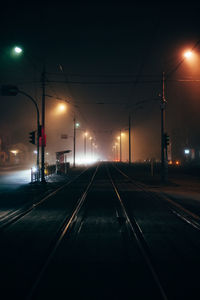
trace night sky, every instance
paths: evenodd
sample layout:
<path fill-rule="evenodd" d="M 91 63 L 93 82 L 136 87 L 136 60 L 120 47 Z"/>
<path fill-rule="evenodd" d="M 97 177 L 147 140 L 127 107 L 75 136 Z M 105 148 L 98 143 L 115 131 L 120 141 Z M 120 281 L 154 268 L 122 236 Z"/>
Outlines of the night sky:
<path fill-rule="evenodd" d="M 47 150 L 53 153 L 67 147 L 72 149 L 73 111 L 83 130 L 87 129 L 96 139 L 101 157 L 105 159 L 110 159 L 112 154 L 111 149 L 120 129 L 127 133 L 129 112 L 131 112 L 132 124 L 133 160 L 141 160 L 152 157 L 160 158 L 160 112 L 159 95 L 162 90 L 161 80 L 163 71 L 167 74 L 175 68 L 182 59 L 184 50 L 193 48 L 200 39 L 199 9 L 200 5 L 192 4 L 162 2 L 162 5 L 154 4 L 114 3 L 110 4 L 102 2 L 98 4 L 86 2 L 81 4 L 57 3 L 52 3 L 36 5 L 36 1 L 23 4 L 16 2 L 3 8 L 1 12 L 0 84 L 16 84 L 19 88 L 31 94 L 41 105 L 41 72 L 45 61 L 47 76 L 46 95 L 46 116 Z M 173 143 L 191 147 L 200 147 L 199 137 L 200 133 L 199 118 L 200 106 L 200 82 L 179 81 L 189 79 L 200 79 L 200 47 L 196 46 L 195 50 L 197 54 L 195 65 L 184 60 L 179 67 L 166 81 L 166 130 L 169 134 Z M 0 135 L 8 136 L 11 144 L 23 142 L 29 147 L 34 147 L 28 143 L 28 132 L 35 129 L 35 113 L 32 104 L 22 96 L 12 97 L 1 97 L 0 122 Z M 67 100 L 70 104 L 65 115 L 56 118 L 53 112 L 60 99 Z M 23 47 L 24 52 L 21 57 L 15 58 L 10 56 L 10 50 L 13 45 L 19 45 Z M 124 139 L 124 160 L 128 159 L 127 140 L 127 135 Z M 69 137 L 68 141 L 59 139 L 62 133 L 67 133 Z M 78 145 L 80 152 L 82 145 L 82 137 L 80 131 Z M 135 106 L 139 101 L 144 101 L 143 105 Z"/>

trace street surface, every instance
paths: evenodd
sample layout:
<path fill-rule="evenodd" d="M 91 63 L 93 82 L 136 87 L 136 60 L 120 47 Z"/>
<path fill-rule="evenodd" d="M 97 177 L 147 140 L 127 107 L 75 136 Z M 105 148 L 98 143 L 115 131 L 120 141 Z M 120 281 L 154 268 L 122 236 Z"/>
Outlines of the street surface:
<path fill-rule="evenodd" d="M 25 199 L 24 194 L 29 195 L 36 189 L 35 197 L 26 200 L 36 204 L 14 220 L 10 217 L 7 223 L 1 226 L 2 221 L 0 217 L 0 234 L 1 238 L 0 261 L 1 291 L 2 299 L 65 299 L 69 297 L 76 299 L 197 299 L 200 292 L 199 283 L 200 253 L 200 202 L 198 186 L 198 178 L 188 177 L 192 191 L 185 184 L 185 189 L 173 181 L 164 185 L 159 185 L 157 181 L 147 184 L 150 178 L 143 175 L 143 185 L 130 179 L 137 175 L 141 179 L 140 172 L 123 164 L 102 163 L 87 170 L 73 171 L 65 178 L 66 182 L 64 186 L 53 183 L 53 178 L 43 187 L 28 185 L 27 189 L 22 189 L 9 194 L 7 205 L 12 212 L 16 209 L 15 196 Z M 1 197 L 1 215 L 5 207 L 5 202 Z M 56 193 L 51 192 L 59 187 Z M 75 180 L 69 184 L 70 178 Z M 43 200 L 39 203 L 39 198 Z"/>
<path fill-rule="evenodd" d="M 4 191 L 8 191 L 12 189 L 15 189 L 21 186 L 22 185 L 29 183 L 31 179 L 31 170 L 27 168 L 22 170 L 18 170 L 16 167 L 0 167 L 0 192 Z"/>

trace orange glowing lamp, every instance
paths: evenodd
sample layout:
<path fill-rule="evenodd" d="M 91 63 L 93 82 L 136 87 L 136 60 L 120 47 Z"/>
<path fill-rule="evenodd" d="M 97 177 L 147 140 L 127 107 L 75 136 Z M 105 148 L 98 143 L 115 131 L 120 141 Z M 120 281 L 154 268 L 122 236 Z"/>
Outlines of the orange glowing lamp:
<path fill-rule="evenodd" d="M 190 59 L 192 57 L 193 53 L 193 52 L 189 50 L 184 53 L 184 57 L 187 59 Z"/>

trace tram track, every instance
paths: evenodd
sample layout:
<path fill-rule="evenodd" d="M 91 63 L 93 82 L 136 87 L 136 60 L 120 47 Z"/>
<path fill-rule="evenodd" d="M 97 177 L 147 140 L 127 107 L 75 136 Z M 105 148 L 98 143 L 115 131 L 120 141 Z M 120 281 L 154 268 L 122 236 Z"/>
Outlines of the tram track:
<path fill-rule="evenodd" d="M 95 177 L 99 169 L 97 168 L 87 188 L 80 199 L 70 218 L 64 223 L 55 243 L 50 252 L 46 261 L 37 277 L 35 282 L 27 299 L 28 300 L 43 298 L 40 293 L 41 289 L 44 289 L 43 282 L 50 272 L 51 273 L 52 262 L 55 258 L 59 249 L 57 248 L 64 248 L 63 244 L 67 243 L 66 250 L 66 255 L 68 255 L 67 247 L 69 247 L 69 243 L 74 247 L 79 241 L 82 229 L 87 224 L 87 219 L 93 216 L 88 217 L 86 216 L 91 214 L 91 200 L 87 199 L 91 197 L 91 190 L 94 189 L 95 181 Z M 162 299 L 166 300 L 168 299 L 163 288 L 152 261 L 149 250 L 139 226 L 136 220 L 133 222 L 129 217 L 124 206 L 118 190 L 109 172 L 108 168 L 106 168 L 107 180 L 107 184 L 111 187 L 112 197 L 108 199 L 112 204 L 112 209 L 114 218 L 113 222 L 118 224 L 119 229 L 125 225 L 124 229 L 119 231 L 120 239 L 126 238 L 126 244 L 128 248 L 136 247 L 141 256 L 140 260 L 144 260 L 145 269 L 148 269 L 147 273 L 151 276 L 155 286 L 157 290 L 155 299 Z M 127 248 L 124 252 L 131 252 Z M 134 244 L 131 247 L 128 243 Z M 132 252 L 128 254 L 132 257 Z M 134 296 L 134 288 L 132 292 Z M 62 242 L 64 238 L 66 241 Z M 88 206 L 85 205 L 87 202 Z"/>
<path fill-rule="evenodd" d="M 179 268 L 183 263 L 182 257 L 177 263 L 176 260 L 182 252 L 177 244 L 176 252 L 174 249 L 172 231 L 178 224 L 178 234 L 187 226 L 181 222 L 159 201 L 155 202 L 152 194 L 147 192 L 138 185 L 134 187 L 128 177 L 124 177 L 111 165 L 100 164 L 89 173 L 79 179 L 69 191 L 67 187 L 53 194 L 48 201 L 43 200 L 42 204 L 32 210 L 2 232 L 2 246 L 5 247 L 4 253 L 0 255 L 0 262 L 5 261 L 2 269 L 4 289 L 21 299 L 38 300 L 46 298 L 62 299 L 62 295 L 68 296 L 72 291 L 74 299 L 86 298 L 91 299 L 133 299 L 146 299 L 150 297 L 155 300 L 172 299 L 174 286 L 169 280 L 172 271 L 180 276 Z M 172 266 L 168 266 L 168 261 L 163 261 L 163 254 L 168 258 L 168 253 L 170 260 L 178 264 L 177 269 Z M 16 265 L 13 272 L 12 263 L 8 263 L 11 259 Z M 18 285 L 23 281 L 24 287 L 18 290 Z M 195 240 L 197 234 L 195 230 L 191 239 Z M 155 240 L 155 235 L 159 237 L 159 246 Z M 162 243 L 168 245 L 167 249 L 162 247 Z M 190 238 L 190 227 L 186 233 Z M 113 292 L 107 294 L 108 287 Z M 21 234 L 21 239 L 17 238 L 17 234 Z M 185 237 L 181 236 L 182 241 L 185 241 Z M 179 287 L 175 293 L 180 293 Z M 193 253 L 198 254 L 198 249 Z M 191 266 L 189 260 L 187 266 Z M 12 285 L 13 291 L 9 289 Z"/>
<path fill-rule="evenodd" d="M 200 218 L 192 212 L 187 210 L 179 204 L 175 203 L 175 205 L 171 199 L 163 201 L 162 196 L 156 197 L 152 191 L 149 191 L 147 187 L 133 180 L 128 176 L 122 172 L 119 172 L 112 164 L 112 168 L 116 170 L 112 175 L 114 179 L 114 184 L 119 192 L 119 197 L 126 203 L 125 207 L 127 210 L 132 224 L 136 225 L 136 230 L 141 238 L 144 248 L 149 255 L 150 261 L 157 271 L 155 272 L 156 278 L 161 285 L 162 296 L 167 299 L 188 299 L 189 295 L 194 295 L 197 290 L 197 276 L 199 260 L 198 255 L 199 247 L 198 236 L 200 228 L 198 220 Z M 130 186 L 134 186 L 137 191 L 146 195 L 146 200 L 143 204 L 143 214 L 147 216 L 148 224 L 152 226 L 155 222 L 156 235 L 160 234 L 164 229 L 159 230 L 160 224 L 165 224 L 166 235 L 169 245 L 161 238 L 160 242 L 166 244 L 166 250 L 169 246 L 170 251 L 162 251 L 162 247 L 160 253 L 152 240 L 152 236 L 148 234 L 148 226 L 145 221 L 145 216 L 141 217 L 141 212 L 135 211 L 133 207 L 131 213 L 131 200 L 130 196 L 124 198 L 126 191 L 130 189 Z M 154 208 L 158 209 L 158 213 L 165 218 L 161 221 L 160 217 L 155 219 L 156 214 L 153 212 Z M 167 263 L 163 263 L 163 259 L 157 258 L 158 254 L 162 256 L 165 255 L 169 255 L 169 259 L 165 259 Z M 170 276 L 173 276 L 173 273 L 178 274 L 174 277 L 178 276 L 175 280 L 176 284 L 170 282 Z M 181 245 L 184 241 L 187 250 L 182 249 Z M 148 216 L 148 212 L 149 208 L 152 213 L 152 217 Z M 172 235 L 171 233 L 172 227 L 174 231 Z M 171 237 L 175 235 L 175 240 Z M 132 202 L 134 202 L 134 198 L 132 198 Z M 183 228 L 181 232 L 179 228 Z M 144 205 L 146 202 L 146 209 Z M 182 284 L 184 287 L 181 289 Z M 117 171 L 119 175 L 117 177 Z M 173 262 L 175 265 L 173 268 Z M 150 219 L 152 220 L 150 224 Z M 188 274 L 193 274 L 189 276 Z M 166 286 L 166 281 L 168 282 Z"/>
<path fill-rule="evenodd" d="M 126 226 L 128 227 L 129 233 L 130 231 L 135 238 L 137 242 L 138 246 L 151 273 L 163 299 L 167 300 L 168 298 L 165 292 L 158 274 L 154 265 L 153 260 L 150 253 L 150 250 L 147 243 L 142 231 L 136 219 L 132 218 L 130 219 L 126 209 L 123 203 L 123 200 L 117 187 L 112 178 L 110 173 L 108 169 L 107 168 L 108 174 L 108 176 L 112 184 L 114 190 L 118 199 L 120 204 L 120 208 L 121 212 L 126 220 Z"/>
<path fill-rule="evenodd" d="M 52 191 L 47 194 L 48 195 L 43 196 L 40 200 L 36 202 L 23 205 L 23 206 L 16 210 L 12 211 L 9 212 L 0 218 L 0 231 L 4 230 L 5 228 L 19 220 L 19 219 L 23 217 L 42 204 L 42 203 L 55 195 L 60 191 L 69 186 L 79 179 L 86 171 L 87 173 L 88 167 L 87 169 L 83 171 L 74 178 L 69 181 L 68 181 L 57 188 L 52 192 Z"/>
<path fill-rule="evenodd" d="M 93 167 L 83 172 L 74 179 L 66 183 L 48 195 L 43 198 L 31 208 L 20 214 L 18 218 L 8 222 L 1 233 L 1 240 L 2 246 L 0 250 L 0 257 L 1 271 L 0 278 L 3 289 L 2 290 L 2 296 L 5 292 L 5 299 L 12 299 L 17 292 L 17 297 L 21 299 L 26 299 L 26 296 L 33 287 L 36 278 L 40 277 L 40 274 L 55 250 L 58 246 L 63 234 L 67 229 L 70 230 L 76 217 L 76 214 L 82 205 L 87 194 L 87 190 L 88 190 L 98 169 L 98 164 L 95 168 Z M 34 228 L 30 229 L 25 225 L 31 219 L 35 220 Z M 36 254 L 37 260 L 31 258 L 31 252 L 35 248 L 34 244 L 37 245 L 37 251 L 32 254 L 33 258 Z M 25 234 L 23 233 L 23 239 L 18 239 L 16 233 L 24 232 L 25 227 Z M 62 195 L 70 195 L 67 204 Z M 82 187 L 75 192 L 73 197 L 73 191 L 78 188 L 82 179 Z M 14 273 L 12 263 L 6 263 L 11 260 L 15 261 Z M 19 288 L 22 279 L 24 282 L 24 288 Z M 31 271 L 30 276 L 24 277 L 24 274 L 29 273 L 29 267 Z M 48 220 L 46 214 L 49 209 L 50 220 Z M 36 262 L 30 264 L 25 262 L 31 262 L 32 260 Z M 46 228 L 44 232 L 40 228 L 42 225 L 42 228 Z M 21 250 L 13 251 L 11 250 L 16 248 Z M 61 207 L 65 209 L 59 212 Z M 52 212 L 56 216 L 52 218 Z M 16 277 L 15 272 L 19 275 Z M 48 229 L 49 225 L 52 229 Z M 42 234 L 44 238 L 40 238 Z M 12 289 L 9 288 L 11 284 Z"/>
<path fill-rule="evenodd" d="M 35 281 L 27 298 L 27 299 L 32 299 L 35 292 L 40 281 L 51 261 L 65 234 L 70 231 L 74 223 L 77 218 L 79 212 L 84 203 L 85 200 L 93 182 L 99 167 L 99 165 L 98 164 L 91 179 L 85 190 L 80 198 L 78 199 L 77 204 L 74 209 L 72 213 L 70 219 L 68 216 L 63 222 L 63 223 L 58 231 L 58 233 L 56 239 L 52 242 L 52 246 L 47 256 L 47 258 L 42 267 Z"/>
<path fill-rule="evenodd" d="M 118 166 L 113 165 L 118 172 L 131 183 L 139 188 L 149 196 L 149 197 L 158 199 L 163 200 L 164 200 L 166 205 L 170 209 L 173 214 L 184 222 L 196 229 L 200 231 L 200 216 L 186 208 L 180 204 L 171 199 L 167 196 L 162 193 L 153 193 L 153 192 L 149 190 L 148 186 L 135 180 L 130 177 L 117 167 Z"/>

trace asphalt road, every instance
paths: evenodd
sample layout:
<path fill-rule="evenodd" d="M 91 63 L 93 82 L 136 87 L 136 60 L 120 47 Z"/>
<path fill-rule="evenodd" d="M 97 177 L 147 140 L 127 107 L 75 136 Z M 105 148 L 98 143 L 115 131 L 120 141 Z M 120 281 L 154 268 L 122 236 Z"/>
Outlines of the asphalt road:
<path fill-rule="evenodd" d="M 31 170 L 27 168 L 21 169 L 23 170 L 18 170 L 14 167 L 6 167 L 8 168 L 3 167 L 5 168 L 0 168 L 0 192 L 10 191 L 12 189 L 16 189 L 21 186 L 27 184 L 31 181 Z"/>
<path fill-rule="evenodd" d="M 69 298 L 80 299 L 197 299 L 200 292 L 199 281 L 200 253 L 200 231 L 188 222 L 175 215 L 172 210 L 161 197 L 156 197 L 158 192 L 153 191 L 149 193 L 126 178 L 111 165 L 101 164 L 93 178 L 95 167 L 88 170 L 75 181 L 58 192 L 12 224 L 0 231 L 1 244 L 0 255 L 1 295 L 5 294 L 4 299 L 64 299 Z M 120 204 L 119 195 L 132 225 L 136 224 L 136 235 L 132 234 Z M 197 200 L 190 209 L 196 208 L 195 214 L 200 207 Z M 79 203 L 79 209 L 69 223 L 77 203 Z M 109 173 L 117 189 L 118 195 L 113 187 Z M 146 254 L 147 259 L 141 250 L 141 246 Z M 200 226 L 200 220 L 196 219 L 196 223 Z M 139 247 L 137 239 L 141 240 Z"/>

